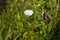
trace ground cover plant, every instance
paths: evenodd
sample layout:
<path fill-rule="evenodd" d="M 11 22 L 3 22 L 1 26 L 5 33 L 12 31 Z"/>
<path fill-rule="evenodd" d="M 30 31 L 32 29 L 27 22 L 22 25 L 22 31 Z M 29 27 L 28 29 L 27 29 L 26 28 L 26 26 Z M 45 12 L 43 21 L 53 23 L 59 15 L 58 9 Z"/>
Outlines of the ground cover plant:
<path fill-rule="evenodd" d="M 2 0 L 4 1 L 0 1 L 0 40 L 60 40 L 60 0 L 4 0 L 6 1 Z"/>

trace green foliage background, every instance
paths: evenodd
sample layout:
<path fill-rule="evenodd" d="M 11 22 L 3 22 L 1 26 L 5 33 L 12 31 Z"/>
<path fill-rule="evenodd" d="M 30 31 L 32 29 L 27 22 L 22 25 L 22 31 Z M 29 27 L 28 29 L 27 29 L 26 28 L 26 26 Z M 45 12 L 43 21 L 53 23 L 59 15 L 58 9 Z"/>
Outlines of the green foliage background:
<path fill-rule="evenodd" d="M 60 0 L 6 0 L 5 2 L 7 3 L 6 6 L 0 8 L 0 40 L 60 40 L 60 9 L 58 8 L 57 7 L 57 6 L 60 2 Z M 27 17 L 24 13 L 25 9 L 26 10 L 29 9 L 30 9 L 34 11 L 34 14 L 31 16 Z M 47 19 L 43 19 L 42 14 L 42 12 L 45 12 L 48 17 Z M 35 6 L 33 5 L 37 5 L 40 4 L 40 6 Z"/>

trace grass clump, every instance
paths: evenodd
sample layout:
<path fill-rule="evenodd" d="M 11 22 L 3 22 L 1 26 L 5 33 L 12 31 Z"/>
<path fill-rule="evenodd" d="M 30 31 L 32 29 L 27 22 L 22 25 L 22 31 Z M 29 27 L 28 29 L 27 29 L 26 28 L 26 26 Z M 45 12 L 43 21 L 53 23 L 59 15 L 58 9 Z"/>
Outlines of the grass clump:
<path fill-rule="evenodd" d="M 59 0 L 6 0 L 5 3 L 6 1 L 6 6 L 2 7 L 1 6 L 0 13 L 0 40 L 60 40 L 60 30 L 59 32 L 60 28 L 60 20 L 59 22 L 60 18 L 60 13 L 59 15 L 60 11 L 60 8 L 58 7 L 60 2 Z M 25 13 L 27 13 L 27 15 L 25 15 L 24 11 L 26 11 L 27 10 L 31 10 L 33 11 L 33 14 L 30 13 L 30 11 Z"/>

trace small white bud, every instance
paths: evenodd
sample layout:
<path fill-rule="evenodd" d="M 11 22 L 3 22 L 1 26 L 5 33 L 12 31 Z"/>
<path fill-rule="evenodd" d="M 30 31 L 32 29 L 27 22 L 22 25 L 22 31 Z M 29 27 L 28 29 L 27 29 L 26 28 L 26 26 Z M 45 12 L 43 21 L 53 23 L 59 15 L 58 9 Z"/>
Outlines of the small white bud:
<path fill-rule="evenodd" d="M 39 6 L 40 6 L 40 4 L 36 5 Z"/>
<path fill-rule="evenodd" d="M 45 12 L 42 12 L 42 17 L 44 13 Z"/>
<path fill-rule="evenodd" d="M 33 6 L 35 6 L 39 7 L 40 5 L 41 4 L 36 4 Z"/>

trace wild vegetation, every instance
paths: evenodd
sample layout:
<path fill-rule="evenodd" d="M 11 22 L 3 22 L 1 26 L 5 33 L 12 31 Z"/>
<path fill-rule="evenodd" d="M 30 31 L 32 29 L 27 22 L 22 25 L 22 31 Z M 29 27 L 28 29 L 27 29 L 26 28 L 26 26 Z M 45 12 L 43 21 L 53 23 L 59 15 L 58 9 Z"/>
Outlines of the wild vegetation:
<path fill-rule="evenodd" d="M 0 2 L 0 40 L 60 40 L 60 0 L 6 0 L 3 2 L 4 1 Z"/>

